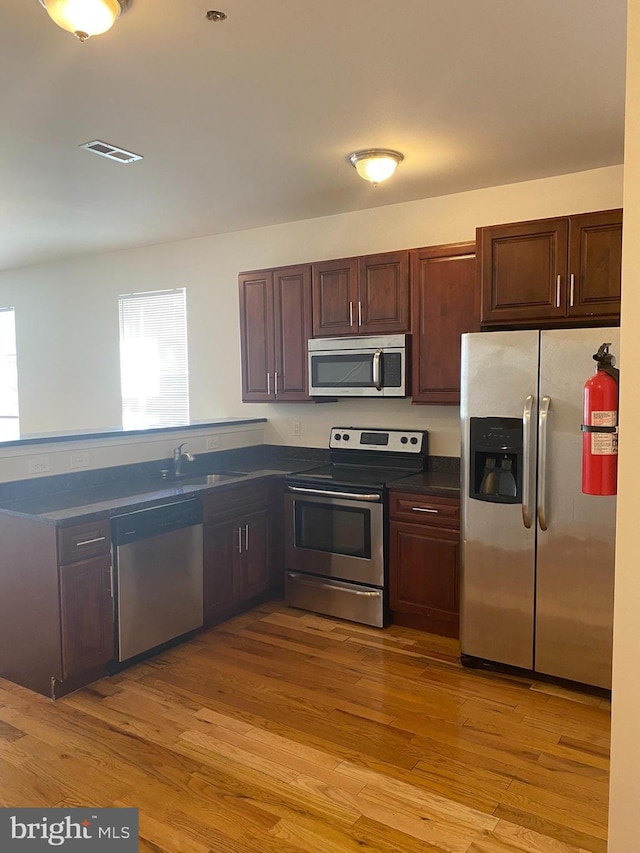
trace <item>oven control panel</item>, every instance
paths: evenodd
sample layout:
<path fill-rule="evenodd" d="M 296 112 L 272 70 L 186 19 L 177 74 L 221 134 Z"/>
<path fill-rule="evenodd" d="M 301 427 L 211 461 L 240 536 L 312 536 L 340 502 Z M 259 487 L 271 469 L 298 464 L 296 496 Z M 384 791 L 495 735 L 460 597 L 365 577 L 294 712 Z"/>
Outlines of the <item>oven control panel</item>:
<path fill-rule="evenodd" d="M 332 427 L 329 448 L 334 449 L 403 453 L 419 454 L 425 452 L 427 431 L 419 430 L 408 430 L 392 429 L 384 430 L 375 428 Z"/>

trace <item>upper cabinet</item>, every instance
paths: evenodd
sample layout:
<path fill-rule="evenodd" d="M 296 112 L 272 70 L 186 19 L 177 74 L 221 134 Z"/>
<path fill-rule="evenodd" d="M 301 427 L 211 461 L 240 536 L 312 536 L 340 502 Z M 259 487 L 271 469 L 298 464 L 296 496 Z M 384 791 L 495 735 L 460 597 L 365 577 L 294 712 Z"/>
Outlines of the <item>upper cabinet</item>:
<path fill-rule="evenodd" d="M 412 395 L 414 403 L 439 404 L 460 404 L 460 351 L 462 333 L 479 330 L 479 315 L 475 242 L 432 247 L 411 251 L 412 357 Z"/>
<path fill-rule="evenodd" d="M 622 209 L 574 216 L 570 218 L 569 249 L 569 315 L 575 317 L 604 317 L 619 319 L 621 295 L 622 217 Z"/>
<path fill-rule="evenodd" d="M 478 228 L 477 241 L 481 287 L 481 320 L 484 327 L 555 325 L 592 325 L 597 322 L 615 323 L 619 320 L 621 281 L 622 210 L 609 210 L 573 216 Z"/>
<path fill-rule="evenodd" d="M 240 326 L 242 364 L 242 398 L 244 402 L 284 402 L 308 400 L 307 344 L 312 332 L 311 309 L 311 268 L 307 265 L 239 274 Z"/>
<path fill-rule="evenodd" d="M 313 264 L 313 337 L 330 337 L 366 334 L 389 334 L 404 333 L 410 331 L 409 290 L 409 251 L 399 251 Z"/>

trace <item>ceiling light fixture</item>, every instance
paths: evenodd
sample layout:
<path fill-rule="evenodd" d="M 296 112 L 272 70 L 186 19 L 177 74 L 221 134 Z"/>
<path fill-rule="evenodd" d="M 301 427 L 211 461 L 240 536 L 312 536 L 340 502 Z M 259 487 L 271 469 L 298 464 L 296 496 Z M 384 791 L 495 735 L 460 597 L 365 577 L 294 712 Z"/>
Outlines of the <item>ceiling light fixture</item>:
<path fill-rule="evenodd" d="M 62 28 L 74 34 L 82 43 L 91 36 L 102 34 L 111 28 L 120 15 L 124 13 L 130 5 L 131 0 L 39 0 L 53 21 Z"/>
<path fill-rule="evenodd" d="M 354 152 L 348 156 L 348 160 L 356 169 L 360 177 L 371 182 L 375 186 L 393 175 L 398 165 L 404 158 L 403 154 L 397 151 L 386 149 L 368 149 Z"/>

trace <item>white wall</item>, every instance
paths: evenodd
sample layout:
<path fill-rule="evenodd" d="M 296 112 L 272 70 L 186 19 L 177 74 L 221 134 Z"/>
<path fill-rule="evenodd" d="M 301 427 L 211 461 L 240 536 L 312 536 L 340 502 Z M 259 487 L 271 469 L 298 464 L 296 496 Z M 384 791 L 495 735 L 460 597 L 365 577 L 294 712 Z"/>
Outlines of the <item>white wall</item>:
<path fill-rule="evenodd" d="M 268 417 L 266 433 L 266 442 L 326 446 L 329 427 L 334 424 L 422 427 L 431 431 L 432 454 L 459 455 L 458 408 L 412 406 L 409 400 L 375 402 L 366 400 L 317 405 L 245 405 L 241 404 L 237 285 L 238 271 L 374 252 L 475 239 L 475 226 L 618 207 L 622 204 L 623 168 L 619 166 L 603 169 L 246 231 L 84 258 L 0 274 L 0 306 L 16 306 L 21 424 L 24 432 L 102 428 L 120 425 L 117 295 L 122 293 L 183 286 L 187 287 L 191 409 L 192 418 L 201 420 L 227 416 Z M 301 421 L 300 438 L 292 437 L 291 421 Z"/>
<path fill-rule="evenodd" d="M 640 471 L 640 401 L 636 369 L 640 371 L 640 245 L 637 236 L 640 231 L 640 0 L 630 0 L 628 7 L 627 87 L 624 196 L 625 219 L 623 237 L 623 282 L 621 348 L 621 362 L 624 366 L 621 378 L 619 481 L 617 520 L 613 687 L 611 787 L 609 853 L 636 853 L 639 847 L 640 827 L 639 793 L 640 789 L 640 562 L 638 555 L 638 475 Z"/>

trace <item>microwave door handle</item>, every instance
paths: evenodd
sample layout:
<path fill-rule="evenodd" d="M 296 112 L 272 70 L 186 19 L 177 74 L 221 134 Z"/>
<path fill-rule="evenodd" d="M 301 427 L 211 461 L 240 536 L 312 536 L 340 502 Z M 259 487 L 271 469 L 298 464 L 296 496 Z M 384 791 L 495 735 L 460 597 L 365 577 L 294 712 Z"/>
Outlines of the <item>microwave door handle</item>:
<path fill-rule="evenodd" d="M 373 382 L 374 386 L 378 391 L 382 391 L 381 376 L 381 366 L 382 350 L 378 349 L 374 354 L 373 359 Z"/>

